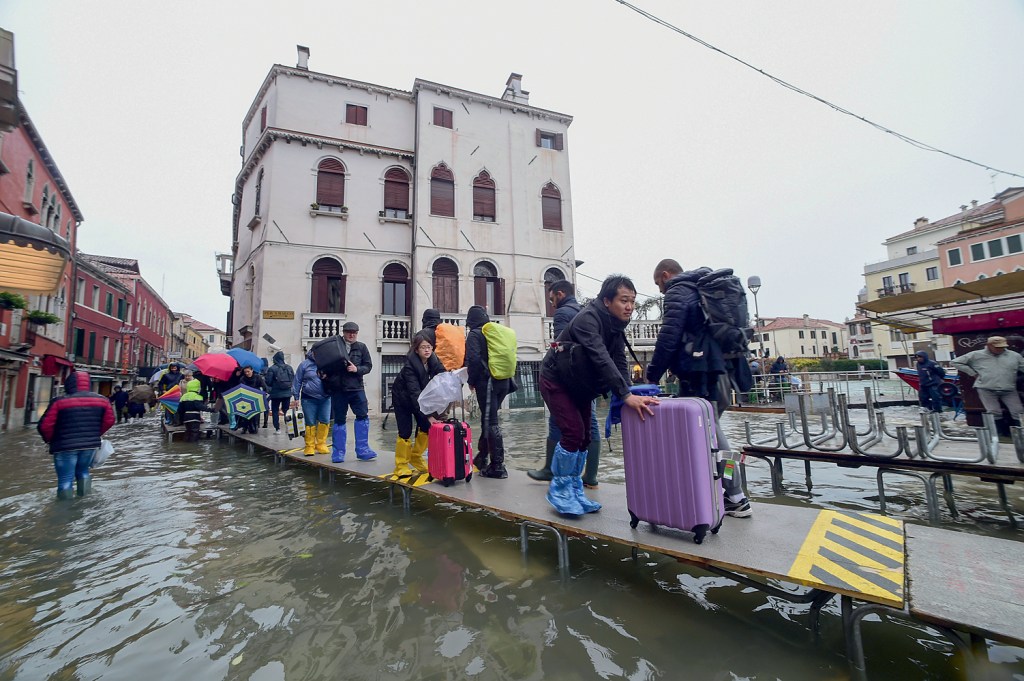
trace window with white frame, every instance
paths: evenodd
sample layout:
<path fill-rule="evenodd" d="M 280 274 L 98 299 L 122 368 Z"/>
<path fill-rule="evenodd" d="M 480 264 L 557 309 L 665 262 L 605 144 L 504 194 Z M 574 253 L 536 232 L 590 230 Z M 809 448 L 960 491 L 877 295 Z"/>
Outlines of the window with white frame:
<path fill-rule="evenodd" d="M 1021 234 L 1016 234 L 989 240 L 970 245 L 971 258 L 972 262 L 1001 257 L 1008 255 L 1021 253 L 1024 249 Z"/>
<path fill-rule="evenodd" d="M 961 253 L 960 248 L 952 248 L 947 253 L 947 258 L 949 266 L 958 266 L 962 264 L 962 257 Z"/>
<path fill-rule="evenodd" d="M 926 268 L 926 281 L 933 281 L 938 280 L 939 276 L 938 267 L 932 267 Z"/>

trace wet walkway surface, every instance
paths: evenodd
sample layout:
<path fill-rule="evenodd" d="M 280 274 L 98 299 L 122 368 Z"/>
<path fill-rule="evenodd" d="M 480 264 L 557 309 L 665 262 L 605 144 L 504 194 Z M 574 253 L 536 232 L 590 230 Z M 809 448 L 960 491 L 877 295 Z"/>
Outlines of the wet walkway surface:
<path fill-rule="evenodd" d="M 533 539 L 527 563 L 521 559 L 517 527 L 488 514 L 418 497 L 409 513 L 390 505 L 384 485 L 341 478 L 332 487 L 309 468 L 276 466 L 269 456 L 247 455 L 245 447 L 214 441 L 164 443 L 154 417 L 115 427 L 111 434 L 118 450 L 105 467 L 96 470 L 95 495 L 59 505 L 53 498 L 53 463 L 32 432 L 0 434 L 4 469 L 0 498 L 0 679 L 125 679 L 156 675 L 162 679 L 591 679 L 595 678 L 830 679 L 848 676 L 837 607 L 826 606 L 821 643 L 813 644 L 806 610 L 658 555 L 646 555 L 635 565 L 626 549 L 587 539 L 571 540 L 572 578 L 564 585 L 558 577 L 552 540 Z M 924 627 L 879 623 L 869 626 L 869 670 L 879 678 L 963 678 L 958 660 Z M 787 479 L 787 496 L 773 498 L 767 468 L 756 463 L 748 467 L 748 487 L 756 503 L 878 511 L 873 472 L 814 467 L 814 488 L 807 493 L 799 463 Z M 531 410 L 503 415 L 514 475 L 541 463 L 545 433 L 543 411 Z M 948 527 L 1013 539 L 989 486 L 957 485 L 962 518 Z M 911 522 L 927 519 L 923 495 L 909 483 L 904 495 L 895 484 L 889 511 Z M 1001 679 L 1024 674 L 1024 650 L 995 645 Z M 623 482 L 621 449 L 615 436 L 599 468 L 601 480 Z M 373 445 L 386 457 L 392 452 L 395 430 L 372 427 Z M 778 415 L 756 415 L 759 431 L 769 433 Z M 728 415 L 725 429 L 740 442 L 741 422 Z"/>

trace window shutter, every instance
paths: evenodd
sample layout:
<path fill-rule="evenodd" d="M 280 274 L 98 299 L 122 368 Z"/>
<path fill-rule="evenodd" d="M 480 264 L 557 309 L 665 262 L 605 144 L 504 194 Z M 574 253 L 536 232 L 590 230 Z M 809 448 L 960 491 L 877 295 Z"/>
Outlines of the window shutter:
<path fill-rule="evenodd" d="M 505 315 L 505 281 L 502 277 L 498 279 L 496 279 L 495 304 L 494 314 L 499 315 Z"/>
<path fill-rule="evenodd" d="M 344 206 L 344 192 L 345 186 L 344 166 L 335 159 L 326 159 L 319 164 L 317 179 L 317 190 L 316 203 L 327 206 Z"/>
<path fill-rule="evenodd" d="M 486 307 L 486 291 L 487 277 L 474 277 L 474 304 L 479 306 Z"/>
<path fill-rule="evenodd" d="M 340 313 L 344 311 L 346 279 L 341 266 L 337 261 L 329 258 L 323 258 L 314 263 L 312 274 L 310 311 L 316 313 Z M 332 283 L 334 289 L 332 297 Z"/>
<path fill-rule="evenodd" d="M 535 138 L 536 146 L 538 147 L 542 146 L 542 133 L 540 129 L 536 129 L 535 132 Z"/>
<path fill-rule="evenodd" d="M 454 176 L 445 164 L 441 164 L 433 169 L 431 176 L 431 214 L 450 217 L 455 217 L 455 203 Z"/>
<path fill-rule="evenodd" d="M 473 215 L 477 216 L 495 218 L 496 214 L 494 182 L 486 171 L 480 173 L 474 181 L 473 192 Z"/>
<path fill-rule="evenodd" d="M 564 149 L 564 133 L 556 133 L 554 140 L 554 149 L 560 151 Z"/>
<path fill-rule="evenodd" d="M 265 105 L 261 110 L 261 125 L 260 130 L 262 131 L 266 129 L 267 125 L 267 108 Z"/>
<path fill-rule="evenodd" d="M 385 174 L 384 199 L 384 209 L 404 210 L 409 211 L 409 181 L 408 176 L 403 170 L 396 168 L 392 168 Z"/>
<path fill-rule="evenodd" d="M 367 126 L 367 107 L 351 104 L 346 104 L 346 123 Z"/>
<path fill-rule="evenodd" d="M 434 107 L 433 111 L 434 113 L 434 125 L 451 129 L 453 126 L 453 115 L 452 111 L 437 107 Z"/>
<path fill-rule="evenodd" d="M 547 229 L 562 230 L 560 194 L 552 183 L 548 183 L 542 190 L 542 224 L 543 228 Z"/>

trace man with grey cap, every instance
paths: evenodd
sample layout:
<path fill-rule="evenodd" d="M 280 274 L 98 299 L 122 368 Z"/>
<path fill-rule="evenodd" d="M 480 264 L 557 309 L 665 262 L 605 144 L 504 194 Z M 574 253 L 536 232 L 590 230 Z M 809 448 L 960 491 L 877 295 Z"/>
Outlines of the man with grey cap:
<path fill-rule="evenodd" d="M 977 377 L 974 386 L 986 411 L 998 418 L 1002 413 L 1001 402 L 1019 422 L 1023 424 L 1024 406 L 1017 391 L 1016 382 L 1018 372 L 1024 372 L 1024 357 L 1009 348 L 1006 338 L 999 336 L 992 336 L 987 339 L 985 348 L 965 354 L 952 360 L 952 366 L 969 376 Z"/>
<path fill-rule="evenodd" d="M 343 325 L 342 336 L 346 348 L 348 361 L 344 369 L 337 373 L 332 372 L 321 378 L 322 384 L 331 399 L 334 421 L 334 427 L 332 433 L 332 462 L 344 462 L 347 442 L 347 417 L 350 406 L 355 417 L 354 426 L 356 457 L 360 460 L 370 460 L 378 455 L 368 444 L 369 423 L 368 416 L 368 404 L 362 378 L 372 370 L 372 359 L 367 346 L 357 340 L 359 326 L 350 320 Z"/>

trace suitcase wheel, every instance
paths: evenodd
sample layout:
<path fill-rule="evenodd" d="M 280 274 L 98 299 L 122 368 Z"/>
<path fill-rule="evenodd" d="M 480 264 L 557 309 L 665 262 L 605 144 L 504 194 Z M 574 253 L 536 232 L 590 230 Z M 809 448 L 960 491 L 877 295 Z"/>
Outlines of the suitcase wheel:
<path fill-rule="evenodd" d="M 456 479 L 449 477 L 447 477 L 442 480 L 442 485 L 446 487 L 452 486 L 454 484 L 455 480 Z"/>
<path fill-rule="evenodd" d="M 694 542 L 697 544 L 702 544 L 707 533 L 710 527 L 706 524 L 702 524 L 697 526 L 693 528 L 694 535 Z"/>
<path fill-rule="evenodd" d="M 630 509 L 629 514 L 631 519 L 630 522 L 630 527 L 635 530 L 638 525 L 639 519 Z"/>

